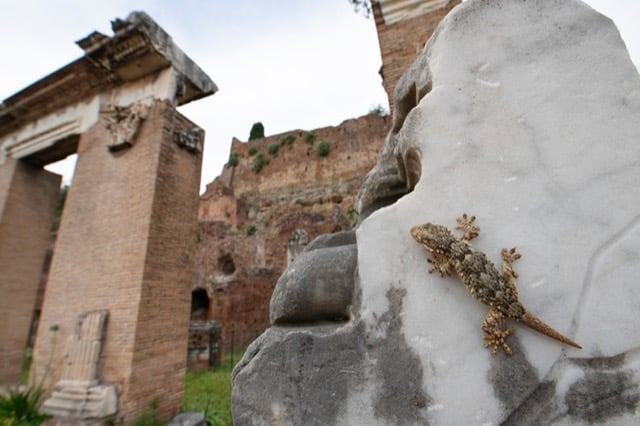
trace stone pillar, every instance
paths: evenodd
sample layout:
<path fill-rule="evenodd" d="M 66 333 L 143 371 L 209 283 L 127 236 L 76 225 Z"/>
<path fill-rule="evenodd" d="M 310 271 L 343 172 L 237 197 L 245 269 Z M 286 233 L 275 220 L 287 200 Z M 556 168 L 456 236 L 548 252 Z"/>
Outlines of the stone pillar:
<path fill-rule="evenodd" d="M 0 331 L 0 382 L 10 383 L 19 381 L 22 357 L 27 341 L 33 311 L 42 270 L 46 249 L 50 241 L 50 231 L 60 183 L 60 176 L 12 158 L 7 158 L 0 166 Z"/>
<path fill-rule="evenodd" d="M 115 385 L 119 396 L 119 416 L 128 425 L 157 402 L 158 415 L 168 419 L 180 410 L 186 364 L 192 270 L 192 247 L 196 239 L 198 202 L 203 131 L 185 118 L 167 101 L 152 101 L 145 110 L 142 119 L 113 120 L 114 114 L 125 114 L 121 108 L 103 108 L 97 122 L 80 139 L 74 183 L 69 191 L 59 232 L 39 328 L 34 363 L 36 374 L 43 374 L 49 354 L 53 351 L 54 356 L 47 380 L 52 384 L 61 378 L 63 347 L 51 347 L 47 330 L 53 325 L 59 325 L 57 342 L 63 342 L 73 333 L 78 314 L 94 310 L 108 310 L 110 314 L 102 354 L 101 383 Z M 125 147 L 117 142 L 127 134 Z M 128 113 L 137 114 L 141 109 L 132 107 Z M 124 131 L 120 125 L 136 127 Z"/>

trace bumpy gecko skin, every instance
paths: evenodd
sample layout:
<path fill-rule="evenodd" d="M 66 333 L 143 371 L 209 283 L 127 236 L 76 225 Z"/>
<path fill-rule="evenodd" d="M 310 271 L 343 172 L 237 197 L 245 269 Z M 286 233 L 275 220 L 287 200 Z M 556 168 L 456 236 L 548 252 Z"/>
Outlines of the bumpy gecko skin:
<path fill-rule="evenodd" d="M 480 228 L 474 224 L 476 217 L 464 215 L 457 219 L 456 229 L 463 232 L 462 237 L 458 238 L 444 226 L 430 223 L 414 226 L 411 230 L 411 236 L 433 256 L 427 261 L 432 264 L 429 273 L 438 272 L 442 277 L 451 275 L 454 271 L 474 298 L 489 306 L 490 309 L 482 325 L 482 329 L 485 333 L 485 347 L 491 347 L 494 356 L 501 346 L 508 355 L 513 354 L 505 339 L 514 332 L 514 328 L 500 329 L 501 325 L 509 318 L 516 320 L 543 334 L 571 346 L 581 349 L 579 345 L 558 332 L 527 311 L 519 301 L 515 280 L 518 276 L 511 265 L 522 256 L 514 249 L 502 249 L 502 273 L 500 273 L 485 254 L 471 245 L 470 241 L 479 235 Z"/>

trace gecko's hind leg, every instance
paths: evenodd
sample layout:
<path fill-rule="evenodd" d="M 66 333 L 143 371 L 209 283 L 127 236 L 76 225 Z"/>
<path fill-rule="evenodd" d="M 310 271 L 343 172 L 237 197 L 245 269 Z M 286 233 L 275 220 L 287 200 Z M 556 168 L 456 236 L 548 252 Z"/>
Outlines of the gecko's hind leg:
<path fill-rule="evenodd" d="M 457 224 L 455 229 L 463 232 L 462 240 L 466 241 L 470 241 L 479 235 L 480 228 L 476 225 L 473 224 L 477 217 L 473 216 L 469 217 L 465 212 L 462 216 L 456 219 Z"/>
<path fill-rule="evenodd" d="M 492 355 L 495 356 L 499 348 L 502 347 L 506 354 L 510 356 L 512 352 L 505 340 L 508 336 L 514 332 L 513 328 L 508 328 L 503 331 L 499 328 L 506 319 L 504 315 L 495 308 L 491 308 L 482 324 L 482 329 L 486 334 L 483 338 L 488 341 L 485 343 L 484 347 L 492 347 Z"/>

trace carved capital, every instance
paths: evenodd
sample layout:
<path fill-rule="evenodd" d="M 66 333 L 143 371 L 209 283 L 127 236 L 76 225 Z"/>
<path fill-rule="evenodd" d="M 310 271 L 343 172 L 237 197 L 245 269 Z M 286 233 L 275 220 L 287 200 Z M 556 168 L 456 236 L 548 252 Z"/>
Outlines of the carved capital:
<path fill-rule="evenodd" d="M 175 130 L 173 136 L 174 142 L 179 146 L 194 154 L 198 154 L 202 153 L 203 149 L 204 139 L 204 130 L 198 127 L 195 127 L 188 131 L 181 131 Z"/>
<path fill-rule="evenodd" d="M 128 106 L 121 106 L 113 105 L 103 110 L 107 121 L 106 128 L 111 132 L 111 140 L 108 146 L 109 150 L 113 152 L 132 146 L 135 142 L 139 127 L 142 121 L 147 118 L 150 107 L 147 105 L 139 102 Z"/>

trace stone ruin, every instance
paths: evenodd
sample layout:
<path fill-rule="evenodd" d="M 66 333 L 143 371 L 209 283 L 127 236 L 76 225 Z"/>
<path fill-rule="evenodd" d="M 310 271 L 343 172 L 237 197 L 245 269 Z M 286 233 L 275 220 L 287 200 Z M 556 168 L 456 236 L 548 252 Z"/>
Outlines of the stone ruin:
<path fill-rule="evenodd" d="M 404 424 L 637 424 L 640 411 L 640 347 L 637 278 L 640 274 L 640 78 L 612 21 L 576 0 L 529 1 L 469 0 L 454 8 L 439 26 L 427 46 L 396 86 L 393 124 L 377 166 L 370 172 L 361 191 L 359 211 L 363 219 L 356 231 L 321 237 L 311 242 L 281 277 L 271 300 L 271 327 L 248 348 L 233 374 L 233 412 L 236 425 L 299 424 L 389 425 Z M 527 309 L 582 346 L 581 350 L 568 347 L 515 323 L 516 333 L 508 338 L 513 356 L 484 349 L 480 325 L 489 308 L 472 299 L 457 278 L 428 274 L 427 254 L 408 234 L 412 226 L 429 221 L 453 228 L 457 215 L 475 214 L 482 233 L 473 244 L 496 262 L 502 247 L 516 247 L 523 256 L 516 264 L 520 299 Z"/>
<path fill-rule="evenodd" d="M 111 419 L 130 424 L 156 402 L 158 416 L 169 419 L 181 408 L 186 361 L 193 257 L 192 250 L 197 231 L 198 194 L 204 138 L 203 130 L 176 111 L 178 106 L 214 93 L 218 89 L 210 79 L 146 13 L 138 12 L 112 22 L 113 37 L 94 32 L 76 43 L 85 51 L 82 57 L 8 98 L 0 106 L 0 292 L 0 381 L 17 382 L 30 325 L 61 178 L 42 167 L 77 152 L 78 157 L 72 185 L 69 190 L 52 261 L 36 339 L 31 377 L 39 382 L 44 376 L 48 399 L 44 409 L 61 416 L 81 420 L 98 416 L 112 416 L 117 395 L 117 412 Z M 55 343 L 68 341 L 66 348 Z"/>
<path fill-rule="evenodd" d="M 76 330 L 67 340 L 65 345 L 63 369 L 61 379 L 55 386 L 51 396 L 43 404 L 42 411 L 48 414 L 74 418 L 93 419 L 109 418 L 117 413 L 117 399 L 115 387 L 111 385 L 99 385 L 98 369 L 108 315 L 108 311 L 99 311 L 81 314 L 77 323 Z"/>

